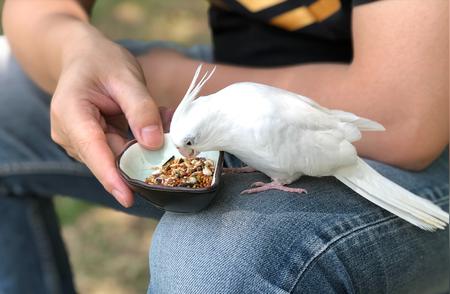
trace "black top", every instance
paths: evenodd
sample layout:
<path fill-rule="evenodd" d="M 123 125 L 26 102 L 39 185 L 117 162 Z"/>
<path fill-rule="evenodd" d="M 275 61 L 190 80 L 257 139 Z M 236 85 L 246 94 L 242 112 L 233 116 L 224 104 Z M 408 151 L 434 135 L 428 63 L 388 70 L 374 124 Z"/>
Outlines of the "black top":
<path fill-rule="evenodd" d="M 209 20 L 213 35 L 214 53 L 215 60 L 220 62 L 253 66 L 274 66 L 315 62 L 350 62 L 352 58 L 351 23 L 351 15 L 353 6 L 375 1 L 376 0 L 211 0 L 211 6 L 209 12 Z"/>

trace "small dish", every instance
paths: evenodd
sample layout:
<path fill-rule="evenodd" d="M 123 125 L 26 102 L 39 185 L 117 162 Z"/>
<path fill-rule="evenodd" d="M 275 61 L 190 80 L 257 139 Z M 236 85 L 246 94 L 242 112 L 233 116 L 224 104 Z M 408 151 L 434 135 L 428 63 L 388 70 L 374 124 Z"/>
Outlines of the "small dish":
<path fill-rule="evenodd" d="M 166 162 L 173 156 L 177 158 L 181 156 L 171 140 L 169 134 L 165 134 L 165 141 L 164 145 L 161 149 L 154 151 L 147 150 L 139 145 L 136 140 L 129 142 L 122 153 L 117 157 L 116 164 L 121 176 L 133 191 L 154 205 L 167 211 L 188 213 L 191 212 L 197 212 L 207 207 L 216 195 L 220 186 L 223 163 L 223 152 L 216 151 L 202 152 L 198 156 L 213 160 L 215 168 L 211 186 L 204 188 L 171 187 L 159 185 L 152 185 L 145 183 L 145 179 L 156 171 L 151 167 L 160 166 Z"/>

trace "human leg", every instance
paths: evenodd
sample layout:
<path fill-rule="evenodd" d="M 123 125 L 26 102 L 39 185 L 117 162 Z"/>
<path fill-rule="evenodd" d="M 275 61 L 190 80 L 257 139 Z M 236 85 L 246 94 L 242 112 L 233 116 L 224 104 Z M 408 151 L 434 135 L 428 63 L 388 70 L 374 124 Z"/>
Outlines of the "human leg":
<path fill-rule="evenodd" d="M 53 208 L 52 195 L 66 195 L 93 202 L 138 215 L 159 218 L 163 213 L 138 197 L 132 209 L 124 209 L 106 192 L 85 166 L 69 158 L 63 150 L 51 141 L 49 126 L 49 112 L 50 97 L 29 80 L 11 54 L 6 39 L 1 37 L 0 42 L 0 192 L 0 293 L 74 293 L 74 289 L 68 260 L 59 231 L 58 221 Z"/>
<path fill-rule="evenodd" d="M 166 213 L 161 220 L 154 235 L 150 253 L 151 273 L 150 293 L 444 293 L 448 291 L 449 259 L 448 230 L 431 233 L 419 229 L 367 201 L 333 178 L 303 178 L 291 186 L 306 188 L 309 193 L 303 196 L 276 191 L 268 191 L 253 195 L 238 195 L 254 181 L 268 180 L 264 175 L 254 174 L 225 175 L 222 191 L 216 201 L 205 211 L 189 215 Z M 444 209 L 448 210 L 448 153 L 444 153 L 431 167 L 422 172 L 408 172 L 378 162 L 368 161 L 372 166 L 385 176 L 414 192 L 433 201 Z"/>

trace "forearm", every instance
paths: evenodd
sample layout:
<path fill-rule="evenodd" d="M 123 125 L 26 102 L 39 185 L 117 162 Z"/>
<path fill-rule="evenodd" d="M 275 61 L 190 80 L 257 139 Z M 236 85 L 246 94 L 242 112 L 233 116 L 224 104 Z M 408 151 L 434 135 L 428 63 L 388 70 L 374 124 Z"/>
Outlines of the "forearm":
<path fill-rule="evenodd" d="M 356 61 L 351 64 L 312 64 L 273 69 L 243 69 L 230 67 L 226 69 L 218 68 L 217 76 L 211 81 L 209 91 L 214 92 L 227 84 L 236 80 L 245 81 L 246 75 L 250 81 L 264 83 L 289 90 L 311 98 L 328 108 L 345 110 L 379 122 L 385 126 L 386 132 L 365 132 L 362 139 L 356 145 L 360 155 L 410 169 L 421 169 L 431 162 L 442 150 L 448 140 L 448 101 L 443 97 L 448 96 L 448 91 L 427 85 L 419 81 L 425 81 L 426 77 L 419 77 L 417 83 L 412 83 L 409 76 L 391 75 L 394 71 L 384 69 L 379 73 L 369 65 L 361 64 Z M 434 75 L 430 72 L 424 72 L 423 75 Z M 436 75 L 435 80 L 442 79 Z"/>
<path fill-rule="evenodd" d="M 421 169 L 431 162 L 448 142 L 448 128 L 441 127 L 448 124 L 448 99 L 438 99 L 439 105 L 432 99 L 428 99 L 427 95 L 446 95 L 444 89 L 438 89 L 441 93 L 429 93 L 421 84 L 417 84 L 415 91 L 411 91 L 408 83 L 403 81 L 404 76 L 383 75 L 371 71 L 370 67 L 357 64 L 327 64 L 323 63 L 268 69 L 239 67 L 218 64 L 214 77 L 206 84 L 202 94 L 213 93 L 234 82 L 249 81 L 267 84 L 286 89 L 310 97 L 326 107 L 345 110 L 378 121 L 386 127 L 386 132 L 364 133 L 363 139 L 356 144 L 360 155 L 410 169 Z M 175 107 L 185 92 L 192 78 L 193 73 L 199 62 L 185 57 L 173 58 L 174 62 L 159 63 L 143 62 L 148 79 L 150 91 L 154 91 L 154 95 L 161 98 L 161 104 L 171 107 Z M 209 70 L 214 65 L 205 65 Z M 153 69 L 147 72 L 146 68 Z"/>
<path fill-rule="evenodd" d="M 25 70 L 35 82 L 48 92 L 52 92 L 55 88 L 63 65 L 64 59 L 68 52 L 79 44 L 89 36 L 96 34 L 100 35 L 93 27 L 89 25 L 87 12 L 78 1 L 64 0 L 60 1 L 44 0 L 34 1 L 10 0 L 5 3 L 3 14 L 3 26 L 13 52 Z"/>

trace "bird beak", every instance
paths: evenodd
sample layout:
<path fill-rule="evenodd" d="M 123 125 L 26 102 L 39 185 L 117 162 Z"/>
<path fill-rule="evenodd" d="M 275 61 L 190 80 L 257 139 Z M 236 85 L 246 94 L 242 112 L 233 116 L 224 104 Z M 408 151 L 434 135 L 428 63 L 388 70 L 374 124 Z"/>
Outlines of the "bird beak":
<path fill-rule="evenodd" d="M 182 156 L 189 158 L 195 157 L 200 153 L 194 150 L 189 148 L 177 147 L 178 150 Z"/>

